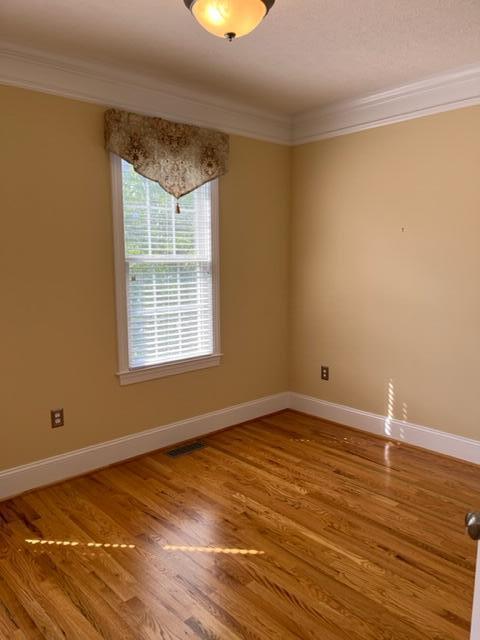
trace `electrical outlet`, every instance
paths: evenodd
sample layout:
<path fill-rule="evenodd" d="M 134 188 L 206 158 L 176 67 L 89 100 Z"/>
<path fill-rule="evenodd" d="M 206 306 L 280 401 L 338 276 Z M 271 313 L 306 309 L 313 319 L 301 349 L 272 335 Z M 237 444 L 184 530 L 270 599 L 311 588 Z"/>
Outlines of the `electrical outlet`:
<path fill-rule="evenodd" d="M 329 381 L 329 367 L 327 366 L 321 366 L 321 379 L 325 381 Z"/>
<path fill-rule="evenodd" d="M 55 409 L 50 411 L 51 417 L 51 427 L 54 428 L 60 427 L 64 426 L 64 412 L 63 408 L 59 408 L 61 409 Z"/>

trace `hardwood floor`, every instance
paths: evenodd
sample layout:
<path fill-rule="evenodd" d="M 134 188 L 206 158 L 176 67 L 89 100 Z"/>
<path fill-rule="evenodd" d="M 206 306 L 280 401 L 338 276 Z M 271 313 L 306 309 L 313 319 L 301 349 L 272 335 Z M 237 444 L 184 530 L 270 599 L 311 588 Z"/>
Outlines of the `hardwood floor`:
<path fill-rule="evenodd" d="M 0 638 L 97 639 L 307 640 L 468 640 L 476 545 L 464 533 L 463 521 L 466 511 L 480 507 L 480 468 L 288 411 L 206 437 L 207 448 L 173 460 L 162 451 L 0 504 Z"/>

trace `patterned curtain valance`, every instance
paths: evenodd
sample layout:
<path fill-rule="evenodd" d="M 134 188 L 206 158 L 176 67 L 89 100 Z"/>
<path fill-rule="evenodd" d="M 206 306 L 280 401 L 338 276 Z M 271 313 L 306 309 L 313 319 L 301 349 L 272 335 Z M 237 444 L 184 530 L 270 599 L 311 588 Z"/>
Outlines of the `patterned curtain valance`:
<path fill-rule="evenodd" d="M 106 148 L 133 165 L 134 169 L 143 176 L 159 183 L 163 189 L 178 199 L 204 184 L 226 173 L 228 169 L 229 136 L 221 132 L 190 125 L 172 122 L 160 118 L 144 116 L 110 108 L 105 114 Z"/>

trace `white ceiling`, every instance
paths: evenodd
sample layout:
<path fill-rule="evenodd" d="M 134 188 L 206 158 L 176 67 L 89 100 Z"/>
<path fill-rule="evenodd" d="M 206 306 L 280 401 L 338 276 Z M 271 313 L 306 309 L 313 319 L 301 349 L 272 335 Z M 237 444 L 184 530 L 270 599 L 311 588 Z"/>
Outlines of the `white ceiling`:
<path fill-rule="evenodd" d="M 266 20 L 254 33 L 231 44 L 210 35 L 197 25 L 180 0 L 0 0 L 0 40 L 52 54 L 115 66 L 121 70 L 150 76 L 161 81 L 278 114 L 295 114 L 335 102 L 407 83 L 456 68 L 480 62 L 480 0 L 278 0 Z"/>

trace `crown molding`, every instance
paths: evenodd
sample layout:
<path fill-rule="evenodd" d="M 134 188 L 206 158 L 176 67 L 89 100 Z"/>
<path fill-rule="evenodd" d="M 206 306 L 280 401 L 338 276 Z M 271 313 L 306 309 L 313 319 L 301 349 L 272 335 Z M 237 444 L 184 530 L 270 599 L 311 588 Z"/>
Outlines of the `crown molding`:
<path fill-rule="evenodd" d="M 355 99 L 332 104 L 328 106 L 296 115 L 293 119 L 293 144 L 297 145 L 395 123 L 478 104 L 480 103 L 480 65 L 467 67 L 384 91 L 379 92 Z"/>
<path fill-rule="evenodd" d="M 234 134 L 286 145 L 298 145 L 478 104 L 480 104 L 480 65 L 474 65 L 355 99 L 339 102 L 290 117 L 254 109 L 246 105 L 161 82 L 147 76 L 134 74 L 96 63 L 57 57 L 45 53 L 0 42 L 0 83 L 170 119 L 218 129 Z"/>
<path fill-rule="evenodd" d="M 0 43 L 0 84 L 5 84 L 137 112 L 181 122 L 220 129 L 226 132 L 282 144 L 291 144 L 291 118 L 250 108 L 234 102 L 186 90 L 179 87 L 157 81 L 150 77 L 134 74 L 94 63 L 59 57 L 6 43 Z"/>

